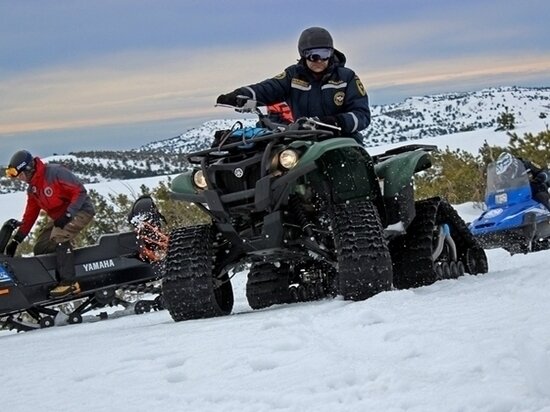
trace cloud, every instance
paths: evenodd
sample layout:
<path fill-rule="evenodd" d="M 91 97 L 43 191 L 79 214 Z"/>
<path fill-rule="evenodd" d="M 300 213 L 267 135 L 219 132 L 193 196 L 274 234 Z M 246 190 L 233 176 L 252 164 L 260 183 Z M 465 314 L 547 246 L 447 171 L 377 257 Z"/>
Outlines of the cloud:
<path fill-rule="evenodd" d="M 217 94 L 273 76 L 296 60 L 295 40 L 284 39 L 268 44 L 262 44 L 247 48 L 211 47 L 200 50 L 181 48 L 162 50 L 153 49 L 105 55 L 60 66 L 2 76 L 0 80 L 0 135 L 45 130 L 98 126 L 179 118 L 220 117 L 220 110 L 213 107 Z M 341 47 L 348 57 L 349 64 L 360 76 L 369 89 L 403 88 L 408 90 L 413 85 L 429 94 L 432 85 L 457 85 L 480 84 L 482 79 L 489 81 L 506 80 L 517 84 L 516 80 L 546 76 L 550 69 L 550 55 L 532 50 L 467 48 L 486 30 L 476 24 L 442 20 L 434 22 L 420 21 L 337 31 L 333 32 L 337 47 Z M 490 43 L 517 36 L 517 30 L 495 29 L 486 41 Z"/>

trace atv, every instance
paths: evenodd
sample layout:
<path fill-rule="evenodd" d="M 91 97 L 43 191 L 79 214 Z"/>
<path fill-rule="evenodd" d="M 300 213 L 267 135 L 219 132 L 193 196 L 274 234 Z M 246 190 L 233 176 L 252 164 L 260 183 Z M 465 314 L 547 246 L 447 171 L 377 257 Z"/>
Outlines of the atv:
<path fill-rule="evenodd" d="M 121 305 L 126 308 L 131 307 L 136 314 L 164 308 L 158 282 L 163 273 L 162 258 L 163 241 L 158 240 L 159 220 L 156 208 L 149 197 L 141 197 L 133 206 L 129 218 L 135 226 L 136 230 L 127 232 L 103 235 L 95 245 L 74 249 L 76 278 L 83 292 L 61 298 L 49 298 L 49 292 L 58 282 L 56 275 L 56 254 L 50 254 L 27 257 L 12 257 L 5 254 L 6 246 L 19 222 L 14 219 L 6 221 L 0 230 L 0 327 L 20 331 L 25 331 L 54 326 L 57 317 L 62 318 L 62 307 L 71 309 L 65 314 L 68 324 L 81 323 L 83 313 L 108 306 Z M 158 295 L 153 299 L 143 299 L 133 302 L 127 300 L 126 295 L 130 292 Z M 103 319 L 109 316 L 103 311 L 99 316 Z"/>
<path fill-rule="evenodd" d="M 171 184 L 171 198 L 196 204 L 211 217 L 211 223 L 174 229 L 170 234 L 162 292 L 171 317 L 177 321 L 231 314 L 234 301 L 231 279 L 233 272 L 244 262 L 250 264 L 245 293 L 251 309 L 259 309 L 273 305 L 340 295 L 346 300 L 363 300 L 393 287 L 408 288 L 432 283 L 439 279 L 487 271 L 486 256 L 453 208 L 441 198 L 414 202 L 412 176 L 431 166 L 430 152 L 435 147 L 414 145 L 387 152 L 373 158 L 353 137 L 334 137 L 334 127 L 320 122 L 315 118 L 302 118 L 288 125 L 276 124 L 260 111 L 255 101 L 249 100 L 235 111 L 258 115 L 257 127 L 244 127 L 238 121 L 231 130 L 217 131 L 211 148 L 187 154 L 192 169 L 176 177 Z"/>
<path fill-rule="evenodd" d="M 489 164 L 487 168 L 487 185 L 485 199 L 486 210 L 475 220 L 470 225 L 470 230 L 484 248 L 488 249 L 497 248 L 502 248 L 513 254 L 534 252 L 550 248 L 550 211 L 542 204 L 533 198 L 527 171 L 523 163 L 509 153 L 503 153 L 496 161 Z"/>

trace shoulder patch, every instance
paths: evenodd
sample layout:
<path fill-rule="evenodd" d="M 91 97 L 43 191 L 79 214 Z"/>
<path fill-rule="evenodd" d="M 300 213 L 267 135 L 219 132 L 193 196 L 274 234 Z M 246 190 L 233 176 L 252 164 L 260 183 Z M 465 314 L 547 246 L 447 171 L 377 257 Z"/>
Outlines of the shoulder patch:
<path fill-rule="evenodd" d="M 355 77 L 355 80 L 358 91 L 362 97 L 366 95 L 366 90 L 360 79 L 357 77 Z"/>
<path fill-rule="evenodd" d="M 285 78 L 286 76 L 286 71 L 284 71 L 280 73 L 275 76 L 274 75 L 274 79 L 280 80 Z"/>

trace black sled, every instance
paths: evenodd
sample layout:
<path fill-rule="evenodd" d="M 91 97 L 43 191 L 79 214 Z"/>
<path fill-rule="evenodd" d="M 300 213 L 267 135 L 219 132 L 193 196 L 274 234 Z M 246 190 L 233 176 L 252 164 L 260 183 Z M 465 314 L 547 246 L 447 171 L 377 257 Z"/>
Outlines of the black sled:
<path fill-rule="evenodd" d="M 143 197 L 137 200 L 127 219 L 136 227 L 136 231 L 102 235 L 97 244 L 75 249 L 74 256 L 76 279 L 80 283 L 81 293 L 55 299 L 49 297 L 49 291 L 57 285 L 56 270 L 56 254 L 51 254 L 28 257 L 11 257 L 5 254 L 5 249 L 18 222 L 13 219 L 8 220 L 0 230 L 0 327 L 22 331 L 53 326 L 61 304 L 74 302 L 72 310 L 66 314 L 68 323 L 73 324 L 82 322 L 82 315 L 87 312 L 108 306 L 122 305 L 126 308 L 133 304 L 135 313 L 141 313 L 164 308 L 158 284 L 163 271 L 163 263 L 159 243 L 151 243 L 151 227 L 156 227 L 158 233 L 163 236 L 159 229 L 160 221 L 154 221 L 143 214 L 144 209 L 159 213 L 149 197 Z M 122 296 L 126 292 L 135 292 L 156 294 L 156 298 L 149 300 L 139 300 L 132 304 Z M 149 231 L 144 234 L 143 221 Z M 104 311 L 100 316 L 104 318 L 108 316 Z"/>

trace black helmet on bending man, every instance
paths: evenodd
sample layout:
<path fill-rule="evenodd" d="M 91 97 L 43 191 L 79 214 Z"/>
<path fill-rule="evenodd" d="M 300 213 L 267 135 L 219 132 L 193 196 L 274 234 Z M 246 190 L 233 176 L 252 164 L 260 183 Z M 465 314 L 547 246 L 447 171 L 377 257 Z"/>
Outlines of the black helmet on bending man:
<path fill-rule="evenodd" d="M 15 178 L 22 172 L 26 172 L 34 170 L 34 159 L 31 153 L 25 150 L 20 150 L 15 153 L 11 158 L 5 172 L 7 177 Z"/>

